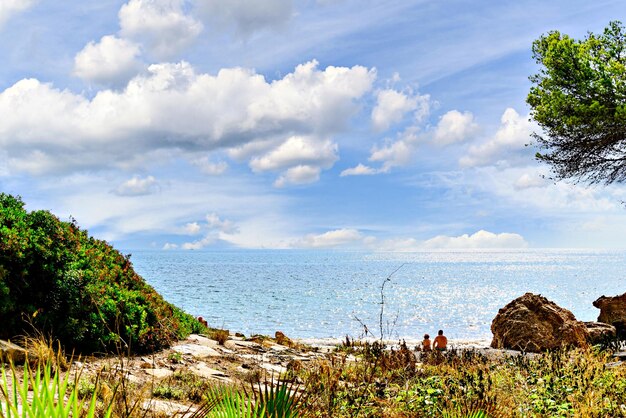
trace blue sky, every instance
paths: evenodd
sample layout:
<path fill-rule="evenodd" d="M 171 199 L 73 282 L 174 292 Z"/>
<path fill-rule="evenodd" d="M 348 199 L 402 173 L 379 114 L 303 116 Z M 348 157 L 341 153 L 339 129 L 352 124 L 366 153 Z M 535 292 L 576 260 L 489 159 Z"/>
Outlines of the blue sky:
<path fill-rule="evenodd" d="M 171 0 L 85 1 L 75 4 L 45 0 L 0 0 L 0 191 L 22 195 L 29 209 L 49 209 L 63 219 L 72 216 L 93 234 L 125 249 L 298 248 L 349 248 L 398 251 L 430 249 L 556 247 L 623 248 L 626 231 L 626 191 L 622 185 L 594 187 L 546 181 L 547 168 L 534 161 L 530 133 L 537 131 L 524 100 L 529 88 L 528 76 L 538 71 L 530 52 L 532 40 L 553 29 L 581 39 L 588 31 L 599 32 L 612 20 L 623 20 L 624 8 L 622 1 L 502 1 L 236 0 Z"/>

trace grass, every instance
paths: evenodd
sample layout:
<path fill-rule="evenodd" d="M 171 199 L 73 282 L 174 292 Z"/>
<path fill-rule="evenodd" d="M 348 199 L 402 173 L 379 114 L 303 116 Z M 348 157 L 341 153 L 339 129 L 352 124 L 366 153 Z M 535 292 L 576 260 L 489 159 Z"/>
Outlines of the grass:
<path fill-rule="evenodd" d="M 158 417 L 158 412 L 144 409 L 151 399 L 159 398 L 197 405 L 196 418 L 326 417 L 331 418 L 363 417 L 415 418 L 424 417 L 463 418 L 510 417 L 626 417 L 626 366 L 606 367 L 612 360 L 611 351 L 595 349 L 550 352 L 542 355 L 489 358 L 480 352 L 450 350 L 443 353 L 416 353 L 403 344 L 390 350 L 377 343 L 355 343 L 351 342 L 322 360 L 293 364 L 279 382 L 267 382 L 259 376 L 239 386 L 213 384 L 183 368 L 168 378 L 139 385 L 130 383 L 126 357 L 121 356 L 95 375 L 83 375 L 80 370 L 65 370 L 67 363 L 58 352 L 40 347 L 41 359 L 24 363 L 23 370 L 12 365 L 2 366 L 0 418 L 64 417 Z"/>
<path fill-rule="evenodd" d="M 463 417 L 626 417 L 626 367 L 606 368 L 605 364 L 611 361 L 609 353 L 590 350 L 558 351 L 533 357 L 520 356 L 491 359 L 478 352 L 452 350 L 442 354 L 435 352 L 420 359 L 404 345 L 395 350 L 385 350 L 376 343 L 351 350 L 360 361 L 346 362 L 347 350 L 331 359 L 319 362 L 302 373 L 302 381 L 310 383 L 305 401 L 307 411 L 318 417 Z"/>
<path fill-rule="evenodd" d="M 93 418 L 97 416 L 107 418 L 111 416 L 111 409 L 110 405 L 98 412 L 97 405 L 97 397 L 95 392 L 88 398 L 80 398 L 76 385 L 70 385 L 69 373 L 63 379 L 58 371 L 54 371 L 51 363 L 31 369 L 27 362 L 25 363 L 22 381 L 17 378 L 18 374 L 13 364 L 9 365 L 9 371 L 3 364 L 2 369 L 2 398 L 0 402 L 0 416 L 8 418 L 65 418 L 70 416 L 75 417 Z"/>

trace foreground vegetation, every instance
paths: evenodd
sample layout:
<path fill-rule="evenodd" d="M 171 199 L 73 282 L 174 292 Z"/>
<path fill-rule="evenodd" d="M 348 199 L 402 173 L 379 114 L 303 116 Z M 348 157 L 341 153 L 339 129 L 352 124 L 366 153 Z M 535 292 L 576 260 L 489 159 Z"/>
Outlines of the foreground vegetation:
<path fill-rule="evenodd" d="M 63 222 L 49 212 L 43 210 L 28 212 L 23 201 L 18 197 L 0 193 L 0 325 L 0 337 L 5 339 L 35 332 L 51 335 L 70 350 L 93 353 L 119 351 L 148 352 L 160 349 L 192 332 L 200 332 L 203 328 L 194 318 L 167 302 L 134 271 L 129 256 L 123 255 L 104 241 L 92 238 L 74 222 Z"/>
<path fill-rule="evenodd" d="M 522 356 L 490 358 L 479 352 L 469 351 L 434 353 L 417 362 L 414 353 L 404 346 L 394 351 L 385 351 L 375 344 L 365 347 L 359 357 L 362 361 L 348 362 L 342 357 L 303 372 L 304 380 L 308 385 L 308 409 L 315 416 L 338 417 L 427 417 L 438 416 L 457 417 L 480 416 L 507 417 L 611 417 L 626 416 L 626 366 L 608 368 L 604 365 L 612 360 L 609 354 L 592 350 L 576 351 L 558 351 L 536 356 Z"/>
<path fill-rule="evenodd" d="M 148 407 L 155 399 L 178 400 L 189 404 L 188 417 L 334 417 L 449 417 L 626 417 L 626 365 L 607 366 L 612 360 L 610 352 L 596 349 L 558 351 L 532 356 L 507 356 L 503 354 L 490 358 L 478 351 L 452 351 L 421 356 L 405 346 L 392 350 L 385 349 L 377 343 L 360 345 L 350 344 L 339 348 L 325 359 L 305 364 L 293 361 L 286 374 L 233 385 L 216 384 L 182 370 L 169 377 L 142 387 L 125 379 L 124 358 L 118 358 L 118 364 L 89 377 L 78 370 L 62 374 L 59 361 L 46 363 L 34 372 L 27 368 L 23 379 L 12 383 L 5 378 L 2 387 L 4 401 L 0 403 L 1 416 L 15 416 L 16 404 L 28 404 L 25 417 L 53 416 L 120 417 L 156 417 L 169 416 Z M 27 401 L 28 385 L 35 390 Z M 36 411 L 56 411 L 52 415 Z"/>

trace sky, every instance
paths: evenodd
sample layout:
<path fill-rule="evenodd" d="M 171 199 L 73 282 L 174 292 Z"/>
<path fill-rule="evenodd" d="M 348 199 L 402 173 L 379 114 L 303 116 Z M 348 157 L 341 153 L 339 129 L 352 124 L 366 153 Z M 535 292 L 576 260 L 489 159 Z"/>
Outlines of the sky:
<path fill-rule="evenodd" d="M 22 196 L 28 210 L 47 209 L 66 221 L 72 216 L 82 228 L 122 249 L 191 250 L 235 248 L 358 249 L 385 251 L 476 248 L 626 248 L 626 188 L 622 185 L 594 186 L 549 181 L 549 168 L 535 161 L 531 134 L 541 130 L 530 118 L 525 98 L 531 85 L 528 77 L 539 70 L 530 53 L 533 40 L 553 29 L 579 39 L 590 32 L 600 32 L 612 20 L 624 20 L 626 9 L 622 1 L 540 0 L 499 1 L 421 0 L 107 0 L 71 2 L 44 0 L 0 0 L 0 191 Z"/>

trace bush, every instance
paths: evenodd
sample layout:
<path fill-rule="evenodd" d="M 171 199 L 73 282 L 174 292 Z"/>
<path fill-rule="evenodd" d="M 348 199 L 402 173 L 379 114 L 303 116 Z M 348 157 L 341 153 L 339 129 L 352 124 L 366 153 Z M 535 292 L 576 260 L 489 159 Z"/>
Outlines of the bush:
<path fill-rule="evenodd" d="M 189 333 L 199 331 L 202 327 L 194 318 L 167 302 L 135 272 L 130 261 L 130 255 L 123 255 L 104 241 L 95 239 L 79 228 L 75 221 L 63 222 L 48 211 L 26 211 L 22 199 L 0 192 L 0 321 L 3 325 L 0 330 L 0 338 L 9 338 L 29 333 L 34 328 L 57 339 L 64 345 L 80 352 L 108 352 L 122 349 L 138 353 L 149 352 L 167 347 L 175 340 L 186 337 Z"/>

